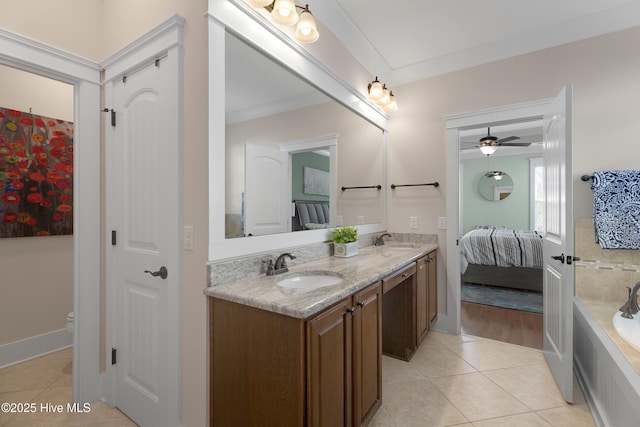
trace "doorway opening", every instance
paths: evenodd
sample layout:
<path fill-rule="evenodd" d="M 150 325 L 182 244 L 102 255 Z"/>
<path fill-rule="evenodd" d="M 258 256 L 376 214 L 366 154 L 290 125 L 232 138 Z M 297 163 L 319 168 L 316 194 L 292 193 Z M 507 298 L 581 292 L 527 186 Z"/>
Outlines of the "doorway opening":
<path fill-rule="evenodd" d="M 74 316 L 73 339 L 73 402 L 95 402 L 100 396 L 100 276 L 100 126 L 100 68 L 97 64 L 69 53 L 7 31 L 0 30 L 0 41 L 4 47 L 0 55 L 0 64 L 19 70 L 25 71 L 71 85 L 73 89 L 74 153 L 73 167 L 74 179 L 73 226 L 76 231 L 73 236 L 73 310 Z"/>
<path fill-rule="evenodd" d="M 542 264 L 542 232 L 544 228 L 544 191 L 542 155 L 542 120 L 525 120 L 512 123 L 495 123 L 461 130 L 459 136 L 460 215 L 461 299 L 461 332 L 539 349 L 543 348 L 542 329 L 543 325 Z M 479 149 L 491 141 L 491 149 L 483 151 Z"/>

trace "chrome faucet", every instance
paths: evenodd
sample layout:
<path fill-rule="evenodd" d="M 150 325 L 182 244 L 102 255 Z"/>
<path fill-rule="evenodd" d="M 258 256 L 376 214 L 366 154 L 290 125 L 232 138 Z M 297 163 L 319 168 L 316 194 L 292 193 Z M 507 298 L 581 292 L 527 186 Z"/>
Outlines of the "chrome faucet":
<path fill-rule="evenodd" d="M 377 246 L 383 245 L 385 244 L 384 239 L 385 236 L 392 237 L 391 234 L 387 233 L 385 233 L 381 235 L 374 239 L 374 245 Z"/>
<path fill-rule="evenodd" d="M 289 253 L 283 253 L 277 257 L 275 263 L 271 260 L 268 261 L 268 263 L 266 275 L 268 276 L 280 274 L 288 271 L 288 267 L 286 263 L 285 257 L 288 257 L 293 260 L 297 258 L 293 254 Z"/>
<path fill-rule="evenodd" d="M 638 305 L 637 298 L 638 291 L 640 288 L 640 282 L 637 282 L 632 289 L 628 287 L 629 291 L 629 298 L 625 304 L 618 310 L 622 312 L 622 317 L 629 319 L 633 319 L 633 314 L 637 314 L 640 309 Z"/>

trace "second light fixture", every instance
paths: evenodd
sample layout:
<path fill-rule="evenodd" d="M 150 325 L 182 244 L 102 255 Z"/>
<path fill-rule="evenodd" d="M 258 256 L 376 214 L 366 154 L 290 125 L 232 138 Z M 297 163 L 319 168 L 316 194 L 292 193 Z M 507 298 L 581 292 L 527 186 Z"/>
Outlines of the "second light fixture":
<path fill-rule="evenodd" d="M 387 89 L 386 84 L 381 83 L 378 79 L 376 76 L 375 80 L 368 85 L 368 97 L 382 107 L 385 111 L 392 112 L 398 109 L 397 101 L 393 92 Z"/>

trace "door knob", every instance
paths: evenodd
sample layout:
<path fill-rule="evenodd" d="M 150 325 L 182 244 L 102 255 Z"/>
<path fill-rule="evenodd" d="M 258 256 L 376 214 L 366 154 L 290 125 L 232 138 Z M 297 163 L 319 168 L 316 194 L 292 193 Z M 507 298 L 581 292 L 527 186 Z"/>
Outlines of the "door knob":
<path fill-rule="evenodd" d="M 153 272 L 149 270 L 145 270 L 144 273 L 148 273 L 154 277 L 158 277 L 158 276 L 162 279 L 166 279 L 168 275 L 168 271 L 166 267 L 162 266 L 158 271 Z"/>
<path fill-rule="evenodd" d="M 551 257 L 552 259 L 560 261 L 563 265 L 565 261 L 565 257 L 564 254 L 559 255 L 561 256 L 553 256 Z"/>

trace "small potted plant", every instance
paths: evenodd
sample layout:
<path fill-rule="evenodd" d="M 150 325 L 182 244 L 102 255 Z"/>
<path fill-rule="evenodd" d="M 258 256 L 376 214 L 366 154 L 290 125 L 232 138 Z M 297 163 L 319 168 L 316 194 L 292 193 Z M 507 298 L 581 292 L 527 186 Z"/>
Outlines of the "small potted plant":
<path fill-rule="evenodd" d="M 355 227 L 347 226 L 342 226 L 334 229 L 332 233 L 332 240 L 334 244 L 334 256 L 339 257 L 350 257 L 358 254 L 358 231 Z"/>

